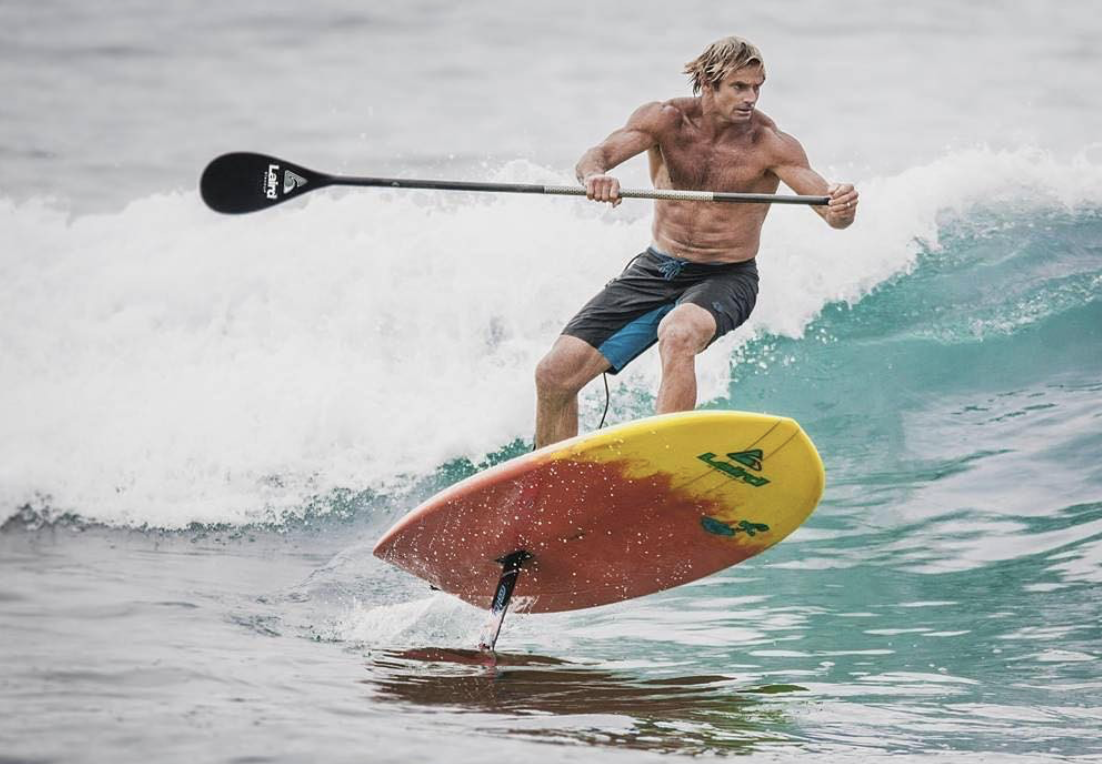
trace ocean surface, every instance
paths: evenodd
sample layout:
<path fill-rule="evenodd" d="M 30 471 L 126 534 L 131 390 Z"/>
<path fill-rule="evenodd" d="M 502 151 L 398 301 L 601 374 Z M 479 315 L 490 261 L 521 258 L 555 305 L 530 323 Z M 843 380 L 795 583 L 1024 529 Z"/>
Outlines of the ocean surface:
<path fill-rule="evenodd" d="M 1102 761 L 1102 89 L 1102 17 L 1092 2 L 596 3 L 117 2 L 103 7 L 66 0 L 0 3 L 0 717 L 0 761 L 678 761 L 701 755 L 768 761 Z M 484 614 L 371 557 L 374 540 L 431 493 L 530 448 L 534 413 L 533 367 L 568 317 L 649 240 L 649 204 L 629 200 L 615 210 L 568 199 L 397 191 L 317 192 L 256 216 L 222 217 L 204 208 L 195 189 L 203 165 L 224 150 L 266 151 L 325 172 L 569 184 L 577 157 L 645 101 L 688 94 L 680 66 L 727 32 L 754 39 L 768 60 L 760 108 L 800 140 L 822 174 L 860 188 L 858 223 L 838 233 L 804 208 L 773 209 L 763 234 L 761 299 L 751 322 L 700 356 L 701 406 L 794 416 L 817 444 L 828 472 L 824 501 L 801 530 L 758 558 L 691 585 L 595 610 L 507 618 L 494 665 L 472 654 Z M 652 352 L 612 381 L 610 422 L 651 414 L 659 371 Z M 596 428 L 605 402 L 599 380 L 582 394 L 583 429 Z M 643 159 L 619 171 L 626 186 L 647 184 Z"/>

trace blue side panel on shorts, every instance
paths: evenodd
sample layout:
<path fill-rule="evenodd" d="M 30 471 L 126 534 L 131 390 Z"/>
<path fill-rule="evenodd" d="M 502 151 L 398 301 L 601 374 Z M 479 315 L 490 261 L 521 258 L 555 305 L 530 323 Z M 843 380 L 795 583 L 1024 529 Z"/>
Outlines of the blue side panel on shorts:
<path fill-rule="evenodd" d="M 627 364 L 657 341 L 657 329 L 663 317 L 675 307 L 675 302 L 658 307 L 625 325 L 602 344 L 597 350 L 610 362 L 613 373 L 619 373 Z"/>

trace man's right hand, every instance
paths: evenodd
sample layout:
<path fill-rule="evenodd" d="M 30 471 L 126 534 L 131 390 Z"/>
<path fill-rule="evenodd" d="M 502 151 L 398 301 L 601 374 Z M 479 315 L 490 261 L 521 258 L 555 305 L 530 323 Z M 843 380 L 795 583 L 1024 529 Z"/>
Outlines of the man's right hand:
<path fill-rule="evenodd" d="M 604 174 L 591 174 L 584 179 L 587 199 L 611 203 L 614 207 L 619 205 L 623 200 L 619 195 L 620 189 L 620 184 L 617 178 Z"/>

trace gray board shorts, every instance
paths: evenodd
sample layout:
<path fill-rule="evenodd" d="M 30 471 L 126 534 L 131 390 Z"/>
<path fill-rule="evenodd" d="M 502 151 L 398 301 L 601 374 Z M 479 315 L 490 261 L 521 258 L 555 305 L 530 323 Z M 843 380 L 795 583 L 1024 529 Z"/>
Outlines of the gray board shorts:
<path fill-rule="evenodd" d="M 680 259 L 650 247 L 632 259 L 619 276 L 612 280 L 567 323 L 562 333 L 581 339 L 599 351 L 610 362 L 610 373 L 616 374 L 656 342 L 659 323 L 675 306 L 688 302 L 707 310 L 715 320 L 717 329 L 709 344 L 744 323 L 755 307 L 758 290 L 758 274 L 755 260 L 733 263 L 702 264 Z"/>

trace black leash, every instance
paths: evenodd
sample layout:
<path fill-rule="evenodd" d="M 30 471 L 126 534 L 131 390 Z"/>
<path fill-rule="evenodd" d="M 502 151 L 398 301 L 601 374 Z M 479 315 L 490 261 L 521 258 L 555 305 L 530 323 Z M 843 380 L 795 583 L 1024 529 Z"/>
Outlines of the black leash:
<path fill-rule="evenodd" d="M 609 409 L 610 397 L 609 385 L 607 377 L 607 373 L 602 373 L 602 379 L 603 377 L 606 396 L 606 400 L 603 413 L 597 429 L 602 429 L 605 423 L 606 417 Z"/>

